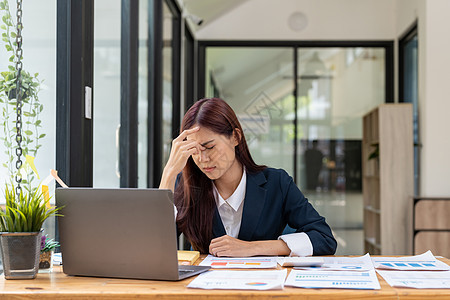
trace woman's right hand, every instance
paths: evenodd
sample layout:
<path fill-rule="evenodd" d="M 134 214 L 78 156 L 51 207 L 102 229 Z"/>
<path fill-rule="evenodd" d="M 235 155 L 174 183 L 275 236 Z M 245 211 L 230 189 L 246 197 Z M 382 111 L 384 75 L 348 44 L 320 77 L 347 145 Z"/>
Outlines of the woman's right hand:
<path fill-rule="evenodd" d="M 182 171 L 186 164 L 188 159 L 191 155 L 198 154 L 200 151 L 205 150 L 205 147 L 201 146 L 198 142 L 192 139 L 187 139 L 188 136 L 198 131 L 200 128 L 197 126 L 190 129 L 185 130 L 176 138 L 172 141 L 172 145 L 169 158 L 167 163 L 164 169 L 160 185 L 160 188 L 166 188 L 174 190 L 174 187 L 176 176 Z"/>

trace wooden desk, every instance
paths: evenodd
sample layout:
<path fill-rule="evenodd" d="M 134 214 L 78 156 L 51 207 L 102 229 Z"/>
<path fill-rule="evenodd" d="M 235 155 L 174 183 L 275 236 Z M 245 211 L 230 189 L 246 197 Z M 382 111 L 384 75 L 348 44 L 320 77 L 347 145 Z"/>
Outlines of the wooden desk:
<path fill-rule="evenodd" d="M 381 286 L 381 290 L 360 290 L 318 289 L 305 289 L 289 287 L 285 287 L 284 290 L 268 291 L 216 290 L 187 289 L 187 285 L 193 278 L 175 282 L 143 280 L 137 280 L 68 276 L 62 273 L 62 267 L 57 266 L 52 273 L 40 273 L 35 280 L 5 280 L 3 275 L 0 276 L 0 299 L 133 299 L 137 298 L 144 299 L 215 299 L 301 299 L 418 299 L 430 298 L 434 300 L 443 299 L 450 299 L 450 289 L 429 289 L 425 290 L 398 288 L 392 288 L 379 275 L 378 278 Z M 442 259 L 445 263 L 450 264 L 450 259 Z"/>

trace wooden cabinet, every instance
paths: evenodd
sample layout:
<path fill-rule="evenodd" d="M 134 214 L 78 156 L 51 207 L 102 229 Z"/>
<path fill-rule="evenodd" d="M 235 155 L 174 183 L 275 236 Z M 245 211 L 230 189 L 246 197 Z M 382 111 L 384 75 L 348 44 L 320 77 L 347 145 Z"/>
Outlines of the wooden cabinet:
<path fill-rule="evenodd" d="M 371 254 L 394 255 L 407 255 L 412 254 L 412 206 L 411 199 L 414 193 L 413 148 L 413 134 L 412 105 L 408 103 L 402 104 L 382 104 L 364 116 L 363 121 L 363 132 L 362 155 L 364 211 L 364 234 L 365 251 Z"/>
<path fill-rule="evenodd" d="M 442 255 L 440 256 L 450 257 L 450 198 L 426 197 L 414 197 L 414 204 L 414 254 L 420 254 L 425 252 L 430 249 L 434 255 Z"/>

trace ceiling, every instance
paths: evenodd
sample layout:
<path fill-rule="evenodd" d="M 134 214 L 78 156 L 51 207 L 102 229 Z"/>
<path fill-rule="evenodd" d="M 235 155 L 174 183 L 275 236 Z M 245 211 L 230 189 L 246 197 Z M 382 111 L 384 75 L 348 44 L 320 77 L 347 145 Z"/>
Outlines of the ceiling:
<path fill-rule="evenodd" d="M 191 14 L 197 16 L 203 20 L 202 26 L 207 26 L 209 23 L 235 9 L 244 3 L 249 0 L 182 0 L 184 4 L 184 8 L 187 12 L 187 14 Z M 196 29 L 200 26 L 196 26 L 195 25 Z"/>

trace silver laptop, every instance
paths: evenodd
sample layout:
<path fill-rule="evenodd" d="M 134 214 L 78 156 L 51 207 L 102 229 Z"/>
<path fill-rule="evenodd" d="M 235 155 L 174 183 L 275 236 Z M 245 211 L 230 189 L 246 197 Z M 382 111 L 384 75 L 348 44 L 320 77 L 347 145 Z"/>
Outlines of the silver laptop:
<path fill-rule="evenodd" d="M 89 188 L 56 188 L 56 205 L 61 208 L 62 217 L 58 217 L 59 235 L 64 273 L 70 275 L 165 280 L 180 280 L 206 271 L 209 267 L 193 266 L 179 266 L 177 258 L 177 238 L 174 218 L 173 197 L 171 190 L 153 189 L 131 189 L 123 188 L 111 189 Z"/>

